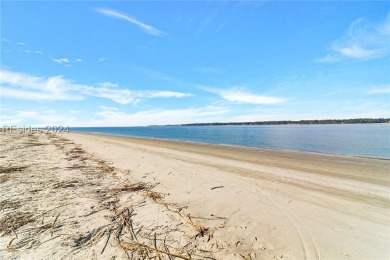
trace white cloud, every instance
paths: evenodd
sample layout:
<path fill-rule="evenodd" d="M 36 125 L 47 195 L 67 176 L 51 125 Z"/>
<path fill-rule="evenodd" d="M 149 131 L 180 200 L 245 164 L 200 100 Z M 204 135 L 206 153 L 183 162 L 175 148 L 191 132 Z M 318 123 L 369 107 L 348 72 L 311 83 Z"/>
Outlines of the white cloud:
<path fill-rule="evenodd" d="M 107 59 L 102 57 L 97 60 L 100 62 L 102 62 L 107 61 L 105 60 Z"/>
<path fill-rule="evenodd" d="M 345 59 L 371 59 L 384 57 L 390 55 L 390 46 L 389 42 L 390 32 L 390 12 L 384 21 L 375 24 L 367 22 L 362 18 L 353 21 L 345 35 L 331 44 L 331 52 L 329 53 L 323 58 L 316 60 L 318 62 L 333 62 Z"/>
<path fill-rule="evenodd" d="M 119 110 L 117 108 L 113 108 L 101 106 L 101 111 L 94 113 L 101 118 L 100 119 L 84 122 L 83 125 L 90 126 L 137 126 L 156 125 L 181 124 L 199 122 L 210 122 L 223 121 L 223 115 L 230 111 L 228 108 L 219 106 L 209 106 L 202 108 L 175 109 L 167 110 L 157 110 L 159 109 L 142 111 L 130 114 Z"/>
<path fill-rule="evenodd" d="M 87 95 L 105 98 L 110 99 L 120 104 L 128 104 L 130 103 L 135 104 L 139 102 L 143 98 L 179 98 L 192 96 L 191 94 L 187 93 L 168 91 L 151 90 L 139 91 L 132 91 L 128 89 L 123 89 L 111 88 L 114 86 L 107 86 L 107 82 L 104 87 L 85 87 L 82 92 Z"/>
<path fill-rule="evenodd" d="M 8 115 L 4 115 L 4 113 L 0 113 L 0 126 L 13 126 L 18 124 L 19 123 L 23 121 L 23 119 Z"/>
<path fill-rule="evenodd" d="M 35 54 L 43 54 L 43 52 L 41 51 L 35 51 Z"/>
<path fill-rule="evenodd" d="M 385 85 L 375 88 L 369 90 L 368 93 L 369 94 L 390 94 L 390 85 Z"/>
<path fill-rule="evenodd" d="M 118 87 L 118 84 L 116 84 L 109 82 L 103 82 L 98 84 L 100 85 L 98 86 L 109 88 L 113 88 Z"/>
<path fill-rule="evenodd" d="M 15 44 L 23 46 L 27 46 L 27 44 L 22 42 L 18 42 Z"/>
<path fill-rule="evenodd" d="M 69 80 L 61 76 L 48 77 L 48 78 L 33 76 L 21 73 L 4 70 L 1 70 L 0 84 L 1 88 L 1 93 L 3 97 L 30 100 L 71 100 L 75 101 L 83 99 L 86 96 L 90 96 L 108 99 L 121 104 L 134 104 L 138 102 L 142 99 L 151 98 L 179 98 L 192 96 L 188 93 L 177 92 L 169 91 L 152 90 L 134 91 L 123 88 L 119 88 L 117 84 L 106 82 L 101 83 L 96 86 L 77 84 L 73 83 Z"/>
<path fill-rule="evenodd" d="M 40 126 L 45 127 L 49 125 L 50 126 L 61 126 L 65 127 L 72 123 L 76 121 L 76 117 L 64 115 L 59 112 L 55 110 L 44 110 L 42 111 L 18 111 L 16 115 L 16 118 L 21 119 L 21 121 L 26 121 L 30 122 L 33 121 L 36 126 Z"/>
<path fill-rule="evenodd" d="M 1 88 L 1 93 L 2 97 L 21 99 L 28 100 L 79 100 L 83 98 L 79 95 L 69 93 L 70 86 L 68 81 L 61 76 L 57 76 L 48 78 L 37 77 L 21 73 L 13 72 L 5 70 L 1 70 L 0 84 Z"/>
<path fill-rule="evenodd" d="M 0 81 L 1 85 L 12 85 L 18 87 L 24 88 L 41 89 L 43 84 L 45 84 L 46 80 L 46 79 L 40 77 L 32 76 L 27 74 L 5 70 L 1 69 L 3 70 L 0 70 L 1 74 Z"/>
<path fill-rule="evenodd" d="M 329 54 L 328 53 L 325 57 L 317 59 L 318 60 L 314 60 L 317 62 L 324 63 L 331 63 L 339 61 L 339 58 L 337 58 L 334 56 Z"/>
<path fill-rule="evenodd" d="M 86 95 L 109 99 L 112 100 L 117 103 L 125 105 L 130 103 L 135 104 L 139 102 L 139 98 L 135 97 L 132 92 L 131 90 L 125 89 L 115 89 L 103 87 L 82 86 L 80 89 L 81 92 Z"/>
<path fill-rule="evenodd" d="M 25 111 L 17 111 L 13 114 L 1 115 L 0 121 L 0 125 L 4 126 L 8 125 L 9 126 L 17 126 L 21 127 L 26 126 L 38 127 L 37 126 L 43 127 L 50 126 L 61 126 L 65 127 L 72 124 L 74 122 L 76 122 L 76 117 L 72 116 L 65 115 L 55 110 L 46 109 L 42 109 L 38 111 L 31 110 Z"/>
<path fill-rule="evenodd" d="M 367 58 L 375 56 L 377 52 L 376 50 L 367 50 L 362 48 L 355 44 L 353 45 L 342 48 L 338 48 L 337 50 L 341 55 L 352 58 Z"/>
<path fill-rule="evenodd" d="M 86 127 L 91 126 L 139 126 L 156 125 L 179 124 L 198 122 L 219 122 L 223 121 L 223 116 L 230 111 L 228 108 L 220 106 L 209 106 L 201 108 L 176 109 L 166 110 L 157 109 L 141 111 L 133 113 L 129 113 L 122 111 L 115 107 L 99 106 L 99 111 L 89 116 L 87 120 L 82 120 L 83 114 L 79 114 L 80 111 L 75 111 L 65 114 L 61 111 L 42 109 L 38 111 L 31 110 L 25 111 L 17 111 L 12 114 L 1 115 L 0 120 L 0 125 L 16 125 L 23 126 L 23 124 L 28 124 L 34 126 L 45 126 L 49 125 L 70 126 L 82 126 Z"/>
<path fill-rule="evenodd" d="M 71 67 L 71 64 L 74 63 L 81 63 L 83 60 L 81 58 L 73 59 L 73 60 L 66 58 L 51 58 L 51 60 L 57 63 L 62 64 L 66 67 Z M 39 53 L 42 54 L 44 53 Z"/>
<path fill-rule="evenodd" d="M 177 97 L 175 98 L 188 97 L 193 95 L 189 93 L 176 92 L 170 91 L 141 91 L 137 93 L 138 98 L 139 97 L 157 98 L 160 97 L 162 98 Z"/>
<path fill-rule="evenodd" d="M 157 36 L 161 36 L 161 35 L 165 34 L 165 33 L 151 26 L 141 22 L 129 16 L 117 11 L 108 9 L 98 9 L 95 11 L 104 15 L 120 19 L 127 21 L 137 26 L 144 31 L 149 34 Z"/>
<path fill-rule="evenodd" d="M 17 116 L 24 118 L 33 117 L 37 116 L 39 113 L 36 111 L 18 111 Z"/>
<path fill-rule="evenodd" d="M 253 104 L 275 104 L 282 103 L 286 101 L 286 99 L 278 97 L 274 97 L 263 95 L 261 95 L 250 93 L 238 88 L 228 89 L 221 89 L 205 87 L 200 87 L 204 90 L 208 92 L 216 94 L 222 98 L 230 102 L 238 103 Z"/>
<path fill-rule="evenodd" d="M 1 95 L 2 97 L 18 99 L 29 100 L 51 101 L 58 100 L 79 100 L 83 99 L 79 96 L 61 95 L 53 95 L 52 93 L 48 92 L 38 92 L 22 90 L 18 90 L 7 88 L 5 88 L 1 87 Z"/>
<path fill-rule="evenodd" d="M 58 59 L 51 59 L 55 62 L 60 63 L 69 63 L 69 59 L 65 58 L 60 58 Z"/>

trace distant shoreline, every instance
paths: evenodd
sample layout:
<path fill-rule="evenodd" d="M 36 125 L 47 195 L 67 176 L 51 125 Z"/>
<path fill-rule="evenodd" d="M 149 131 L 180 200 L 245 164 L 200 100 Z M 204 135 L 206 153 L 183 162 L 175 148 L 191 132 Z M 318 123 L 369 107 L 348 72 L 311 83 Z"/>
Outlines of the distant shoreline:
<path fill-rule="evenodd" d="M 267 121 L 245 122 L 230 122 L 222 123 L 224 122 L 204 123 L 194 123 L 184 124 L 170 125 L 173 126 L 224 126 L 231 125 L 229 126 L 238 125 L 309 125 L 332 124 L 369 124 L 386 123 L 390 123 L 390 118 L 357 118 L 355 119 L 335 119 L 313 120 L 304 120 L 294 121 L 290 120 L 272 121 Z"/>

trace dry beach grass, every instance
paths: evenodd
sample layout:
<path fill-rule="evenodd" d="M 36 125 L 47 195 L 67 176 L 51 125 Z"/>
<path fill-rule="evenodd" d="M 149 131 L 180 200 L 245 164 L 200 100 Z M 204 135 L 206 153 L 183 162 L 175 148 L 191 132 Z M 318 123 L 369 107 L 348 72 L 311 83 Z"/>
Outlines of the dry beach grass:
<path fill-rule="evenodd" d="M 79 146 L 60 135 L 43 134 L 1 134 L 2 155 L 0 173 L 1 198 L 0 203 L 0 244 L 2 257 L 13 259 L 24 258 L 28 255 L 29 259 L 55 259 L 70 258 L 87 259 L 91 258 L 100 259 L 118 258 L 139 259 L 196 259 L 213 258 L 214 251 L 211 244 L 202 239 L 206 232 L 193 222 L 188 223 L 188 218 L 180 207 L 165 202 L 162 194 L 152 190 L 157 184 L 131 180 L 131 174 L 121 172 L 104 161 L 93 156 Z"/>

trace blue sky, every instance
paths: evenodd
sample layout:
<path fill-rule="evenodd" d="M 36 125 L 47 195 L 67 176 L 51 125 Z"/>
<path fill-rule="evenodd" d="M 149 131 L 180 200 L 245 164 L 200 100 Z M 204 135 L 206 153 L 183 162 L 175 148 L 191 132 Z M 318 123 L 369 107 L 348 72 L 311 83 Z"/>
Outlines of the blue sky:
<path fill-rule="evenodd" d="M 228 2 L 198 1 L 185 2 L 169 1 L 126 2 L 122 1 L 65 1 L 61 2 L 47 1 L 1 1 L 1 125 L 34 126 L 58 125 L 65 126 L 130 126 L 209 122 L 326 119 L 372 117 L 390 117 L 390 4 L 385 1 L 325 2 L 301 1 L 232 1 Z"/>

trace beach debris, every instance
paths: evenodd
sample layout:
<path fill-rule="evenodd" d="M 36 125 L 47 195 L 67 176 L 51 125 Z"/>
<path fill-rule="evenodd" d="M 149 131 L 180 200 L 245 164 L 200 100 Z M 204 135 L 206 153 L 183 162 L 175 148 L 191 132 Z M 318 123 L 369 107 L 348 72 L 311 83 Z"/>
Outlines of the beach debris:
<path fill-rule="evenodd" d="M 148 191 L 150 192 L 147 192 L 146 196 L 150 198 L 155 202 L 159 203 L 163 203 L 162 198 L 163 200 L 163 195 L 161 193 L 153 191 Z"/>
<path fill-rule="evenodd" d="M 0 173 L 6 173 L 19 172 L 27 168 L 26 166 L 7 166 L 9 167 L 0 166 Z"/>
<path fill-rule="evenodd" d="M 125 258 L 137 259 L 214 259 L 213 244 L 208 242 L 212 237 L 210 229 L 193 221 L 189 215 L 185 213 L 186 206 L 165 202 L 165 193 L 154 190 L 159 184 L 154 182 L 143 182 L 133 179 L 125 172 L 115 168 L 105 161 L 90 155 L 78 145 L 58 135 L 50 134 L 23 135 L 18 141 L 2 135 L 0 141 L 8 145 L 7 151 L 12 151 L 23 156 L 26 165 L 15 164 L 14 158 L 10 160 L 8 155 L 5 163 L 0 166 L 0 187 L 4 194 L 11 192 L 12 197 L 6 196 L 0 200 L 0 223 L 0 238 L 10 239 L 4 245 L 7 254 L 23 257 L 26 248 L 36 250 L 42 244 L 52 240 L 53 245 L 61 242 L 62 250 L 55 257 L 60 258 L 71 252 L 76 256 L 84 256 L 84 252 L 98 249 L 98 253 L 107 258 L 122 252 Z M 145 213 L 151 210 L 159 216 L 145 217 Z M 26 187 L 22 193 L 12 187 Z M 12 185 L 4 184 L 4 181 L 12 181 Z M 95 218 L 102 222 L 94 223 Z"/>
<path fill-rule="evenodd" d="M 116 169 L 113 167 L 105 164 L 99 167 L 103 172 L 107 173 L 111 173 Z"/>
<path fill-rule="evenodd" d="M 5 201 L 0 201 L 0 208 L 1 210 L 12 209 L 16 209 L 20 207 L 22 203 L 20 202 L 22 201 L 16 200 L 3 200 Z"/>
<path fill-rule="evenodd" d="M 59 217 L 61 213 L 59 213 L 56 217 L 52 225 L 51 226 L 51 236 L 53 236 L 54 229 L 56 222 Z"/>
<path fill-rule="evenodd" d="M 111 190 L 116 193 L 123 192 L 134 192 L 143 190 L 147 190 L 148 188 L 148 184 L 146 183 L 140 182 L 136 182 L 138 183 L 130 184 L 132 183 L 122 185 Z"/>
<path fill-rule="evenodd" d="M 252 253 L 248 253 L 247 256 L 245 256 L 241 254 L 239 255 L 243 258 L 241 259 L 250 260 L 251 260 L 256 258 L 256 254 L 251 252 Z M 282 256 L 279 258 L 283 258 L 283 254 Z"/>
<path fill-rule="evenodd" d="M 109 229 L 108 231 L 108 235 L 104 246 L 101 252 L 101 254 L 103 254 L 105 250 L 105 248 L 106 248 L 110 238 L 111 237 L 112 229 Z"/>
<path fill-rule="evenodd" d="M 0 232 L 9 233 L 10 233 L 27 224 L 33 222 L 34 218 L 33 217 L 33 213 L 31 212 L 12 212 L 5 214 L 5 216 L 1 219 L 0 220 Z"/>
<path fill-rule="evenodd" d="M 224 188 L 224 186 L 215 186 L 217 187 L 212 187 L 211 190 L 222 188 Z"/>
<path fill-rule="evenodd" d="M 163 256 L 165 256 L 169 259 L 177 258 L 182 259 L 192 259 L 191 255 L 195 256 L 183 248 L 182 249 L 176 248 L 172 246 L 167 243 L 166 236 L 158 246 L 158 242 L 159 240 L 155 231 L 152 237 L 147 237 L 143 234 L 137 230 L 137 233 L 134 229 L 132 217 L 134 212 L 133 208 L 126 208 L 121 211 L 116 213 L 117 217 L 121 221 L 116 221 L 117 225 L 112 230 L 116 230 L 114 238 L 117 243 L 126 253 L 130 253 L 135 258 L 139 257 L 151 259 L 151 258 L 164 259 Z M 130 240 L 124 240 L 125 235 L 124 232 L 126 229 L 130 234 Z M 110 238 L 111 232 L 109 232 L 105 245 L 101 253 L 103 253 L 106 246 Z M 141 242 L 137 235 L 141 233 L 143 239 L 150 242 Z"/>

